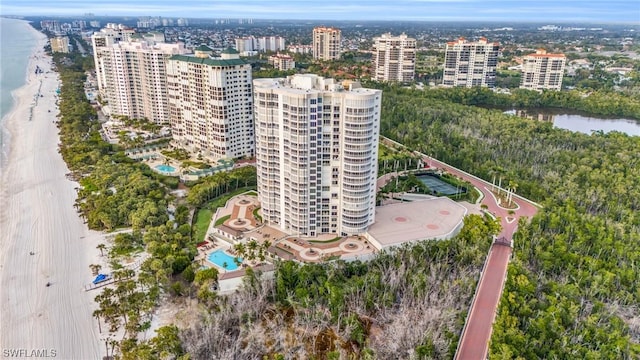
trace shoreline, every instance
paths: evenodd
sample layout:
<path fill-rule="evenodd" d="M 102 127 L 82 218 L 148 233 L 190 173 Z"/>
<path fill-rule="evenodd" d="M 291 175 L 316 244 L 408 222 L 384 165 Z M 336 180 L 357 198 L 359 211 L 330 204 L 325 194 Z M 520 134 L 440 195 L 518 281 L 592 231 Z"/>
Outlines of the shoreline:
<path fill-rule="evenodd" d="M 74 210 L 77 184 L 66 179 L 65 174 L 70 172 L 58 151 L 59 138 L 56 123 L 58 111 L 55 92 L 59 83 L 59 74 L 52 69 L 52 59 L 44 53 L 43 47 L 47 42 L 47 37 L 27 23 L 30 30 L 37 34 L 36 44 L 29 58 L 25 84 L 11 93 L 14 98 L 13 108 L 2 118 L 4 157 L 2 168 L 0 194 L 2 205 L 0 217 L 0 346 L 4 351 L 25 350 L 20 356 L 28 356 L 33 351 L 48 349 L 48 355 L 66 359 L 71 358 L 94 359 L 103 356 L 104 343 L 100 340 L 107 334 L 99 334 L 97 322 L 91 315 L 97 307 L 93 300 L 97 293 L 84 291 L 84 285 L 92 281 L 89 263 L 101 263 L 96 246 L 105 239 L 100 232 L 90 231 Z M 35 75 L 36 65 L 44 71 Z"/>

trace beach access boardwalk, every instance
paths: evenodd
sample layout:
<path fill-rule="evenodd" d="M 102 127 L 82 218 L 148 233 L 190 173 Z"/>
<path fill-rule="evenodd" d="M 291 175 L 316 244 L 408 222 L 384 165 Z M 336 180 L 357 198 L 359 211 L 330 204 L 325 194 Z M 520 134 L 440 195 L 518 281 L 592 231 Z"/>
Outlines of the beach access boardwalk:
<path fill-rule="evenodd" d="M 427 166 L 433 169 L 441 169 L 470 183 L 483 194 L 482 204 L 487 206 L 486 211 L 501 219 L 502 231 L 491 246 L 481 274 L 454 358 L 458 360 L 465 360 L 486 359 L 488 355 L 488 348 L 492 329 L 507 273 L 508 264 L 512 253 L 513 235 L 517 228 L 519 217 L 525 217 L 530 218 L 536 214 L 541 205 L 515 194 L 512 201 L 516 203 L 516 209 L 508 209 L 500 206 L 490 188 L 498 189 L 498 187 L 473 175 L 421 153 L 414 152 L 420 155 Z M 398 147 L 405 146 L 385 137 L 381 137 L 385 143 Z M 503 188 L 499 190 L 506 192 Z"/>

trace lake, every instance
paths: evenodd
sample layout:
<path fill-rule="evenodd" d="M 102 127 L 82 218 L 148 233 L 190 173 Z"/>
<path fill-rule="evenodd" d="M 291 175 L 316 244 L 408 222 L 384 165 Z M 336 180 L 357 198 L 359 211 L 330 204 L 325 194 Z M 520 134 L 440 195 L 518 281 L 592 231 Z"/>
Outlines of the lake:
<path fill-rule="evenodd" d="M 630 119 L 616 118 L 602 118 L 586 114 L 572 113 L 562 110 L 562 111 L 547 109 L 511 109 L 504 113 L 541 121 L 552 122 L 555 127 L 583 133 L 590 134 L 594 131 L 602 131 L 606 133 L 614 130 L 625 133 L 632 136 L 640 136 L 640 121 Z"/>

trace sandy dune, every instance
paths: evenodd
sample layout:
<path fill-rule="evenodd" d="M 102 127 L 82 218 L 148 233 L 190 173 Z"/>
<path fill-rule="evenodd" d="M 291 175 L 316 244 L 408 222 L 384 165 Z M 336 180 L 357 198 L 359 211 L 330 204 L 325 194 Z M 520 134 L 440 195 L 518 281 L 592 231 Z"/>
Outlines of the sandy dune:
<path fill-rule="evenodd" d="M 73 207 L 76 184 L 64 178 L 68 170 L 57 150 L 58 144 L 57 128 L 53 122 L 56 118 L 55 91 L 58 86 L 57 74 L 50 71 L 50 59 L 44 55 L 42 48 L 47 40 L 40 32 L 40 41 L 28 67 L 28 83 L 14 94 L 18 105 L 5 120 L 10 136 L 10 149 L 7 161 L 2 168 L 0 192 L 0 346 L 4 357 L 7 351 L 22 350 L 20 354 L 30 358 L 31 351 L 44 349 L 59 359 L 100 359 L 105 347 L 91 314 L 95 308 L 93 299 L 98 292 L 84 292 L 83 285 L 92 279 L 88 265 L 95 261 L 98 254 L 96 246 L 102 239 L 101 234 L 87 229 Z M 36 65 L 44 70 L 44 74 L 34 75 Z M 38 91 L 44 96 L 36 98 Z"/>

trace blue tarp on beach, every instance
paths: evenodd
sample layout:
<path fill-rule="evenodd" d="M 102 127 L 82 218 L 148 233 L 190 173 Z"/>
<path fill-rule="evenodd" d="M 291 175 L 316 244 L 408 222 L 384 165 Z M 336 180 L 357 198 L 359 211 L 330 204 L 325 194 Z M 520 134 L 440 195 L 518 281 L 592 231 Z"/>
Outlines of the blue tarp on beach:
<path fill-rule="evenodd" d="M 104 281 L 108 279 L 108 276 L 104 274 L 100 274 L 93 280 L 93 284 L 97 284 Z"/>

